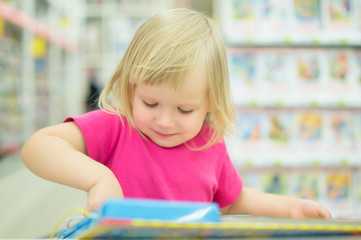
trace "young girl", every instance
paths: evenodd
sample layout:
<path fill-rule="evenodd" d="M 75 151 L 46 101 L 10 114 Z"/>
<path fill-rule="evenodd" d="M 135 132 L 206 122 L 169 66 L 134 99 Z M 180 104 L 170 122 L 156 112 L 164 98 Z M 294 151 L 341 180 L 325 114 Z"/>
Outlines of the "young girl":
<path fill-rule="evenodd" d="M 88 195 L 87 210 L 96 210 L 107 197 L 120 197 L 215 202 L 219 204 L 222 214 L 245 214 L 280 217 L 300 217 L 330 218 L 329 212 L 318 203 L 293 197 L 268 194 L 243 186 L 243 182 L 229 158 L 223 138 L 232 132 L 235 115 L 230 98 L 227 62 L 224 44 L 215 24 L 203 14 L 187 9 L 175 9 L 162 12 L 150 18 L 137 31 L 115 72 L 103 91 L 99 101 L 101 109 L 80 116 L 68 118 L 62 124 L 45 128 L 35 133 L 25 145 L 22 151 L 22 158 L 27 167 L 40 177 L 86 191 Z"/>

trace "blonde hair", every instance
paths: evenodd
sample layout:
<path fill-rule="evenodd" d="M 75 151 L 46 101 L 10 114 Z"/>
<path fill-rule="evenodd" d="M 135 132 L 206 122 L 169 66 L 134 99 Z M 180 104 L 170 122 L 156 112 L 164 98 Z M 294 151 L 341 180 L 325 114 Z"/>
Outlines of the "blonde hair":
<path fill-rule="evenodd" d="M 235 114 L 231 101 L 227 60 L 224 44 L 221 35 L 216 26 L 206 15 L 189 9 L 172 9 L 157 14 L 147 20 L 140 26 L 110 80 L 106 85 L 99 98 L 99 105 L 101 109 L 126 117 L 130 125 L 135 127 L 133 118 L 132 105 L 133 95 L 136 84 L 140 82 L 153 85 L 159 85 L 165 82 L 172 84 L 177 90 L 182 84 L 196 69 L 201 64 L 206 67 L 210 110 L 205 119 L 205 123 L 212 128 L 212 136 L 210 140 L 202 149 L 211 146 L 230 133 L 234 126 Z"/>

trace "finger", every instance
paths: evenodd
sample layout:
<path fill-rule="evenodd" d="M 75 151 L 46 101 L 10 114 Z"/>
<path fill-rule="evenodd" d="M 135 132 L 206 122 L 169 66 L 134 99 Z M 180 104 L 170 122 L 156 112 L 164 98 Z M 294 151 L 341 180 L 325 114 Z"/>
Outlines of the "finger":
<path fill-rule="evenodd" d="M 290 210 L 290 217 L 295 218 L 318 218 L 322 217 L 327 216 L 327 212 L 324 211 L 322 207 L 322 206 L 315 202 L 305 201 L 303 203 L 296 207 Z"/>
<path fill-rule="evenodd" d="M 290 210 L 289 217 L 292 218 L 305 218 L 306 216 L 304 215 L 302 210 L 300 209 L 302 208 L 294 208 Z"/>
<path fill-rule="evenodd" d="M 93 202 L 88 202 L 86 209 L 86 210 L 90 212 L 95 211 L 97 211 L 98 207 L 97 204 L 96 204 Z"/>
<path fill-rule="evenodd" d="M 322 208 L 320 205 L 316 204 L 309 203 L 308 205 L 307 203 L 304 209 L 304 213 L 306 217 L 313 218 L 319 218 L 323 215 L 320 215 L 320 211 Z"/>
<path fill-rule="evenodd" d="M 306 204 L 305 203 L 304 210 L 303 208 L 305 217 L 316 218 L 320 218 L 331 219 L 331 215 L 329 211 L 324 208 L 321 204 L 315 202 L 311 202 Z"/>
<path fill-rule="evenodd" d="M 321 206 L 318 210 L 319 216 L 326 219 L 332 219 L 331 213 L 326 209 L 322 207 Z"/>

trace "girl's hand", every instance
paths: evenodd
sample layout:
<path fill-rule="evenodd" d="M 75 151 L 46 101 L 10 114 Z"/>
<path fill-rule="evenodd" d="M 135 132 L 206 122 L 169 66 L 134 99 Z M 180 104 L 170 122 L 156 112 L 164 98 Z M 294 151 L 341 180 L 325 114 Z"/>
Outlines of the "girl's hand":
<path fill-rule="evenodd" d="M 289 213 L 289 217 L 294 218 L 318 218 L 331 219 L 331 215 L 330 212 L 323 207 L 317 202 L 310 200 L 302 199 L 298 199 L 297 198 L 295 206 L 291 206 Z"/>
<path fill-rule="evenodd" d="M 103 203 L 107 198 L 114 197 L 119 197 L 123 198 L 124 197 L 122 189 L 117 180 L 114 176 L 108 176 L 110 177 L 103 178 L 92 187 L 89 190 L 87 194 L 87 205 L 86 209 L 89 211 L 97 211 L 98 209 Z"/>
<path fill-rule="evenodd" d="M 320 218 L 331 219 L 331 215 L 328 210 L 327 210 L 315 201 L 298 198 L 291 196 L 284 196 L 273 194 L 265 193 L 256 189 L 244 187 L 240 195 L 234 203 L 221 209 L 221 214 L 244 214 L 267 217 L 294 218 Z"/>

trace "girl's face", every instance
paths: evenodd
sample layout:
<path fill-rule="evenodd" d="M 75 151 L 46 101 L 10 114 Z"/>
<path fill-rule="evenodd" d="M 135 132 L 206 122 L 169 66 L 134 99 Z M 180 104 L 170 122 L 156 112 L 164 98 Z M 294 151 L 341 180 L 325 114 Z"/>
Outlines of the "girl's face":
<path fill-rule="evenodd" d="M 159 146 L 168 148 L 177 146 L 184 143 L 193 138 L 198 134 L 204 122 L 207 112 L 209 112 L 209 102 L 207 94 L 207 81 L 204 73 L 198 72 L 185 82 L 181 88 L 176 90 L 170 85 L 166 83 L 161 85 L 138 84 L 135 89 L 133 103 L 133 115 L 135 126 L 146 136 Z"/>

